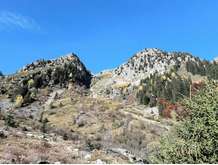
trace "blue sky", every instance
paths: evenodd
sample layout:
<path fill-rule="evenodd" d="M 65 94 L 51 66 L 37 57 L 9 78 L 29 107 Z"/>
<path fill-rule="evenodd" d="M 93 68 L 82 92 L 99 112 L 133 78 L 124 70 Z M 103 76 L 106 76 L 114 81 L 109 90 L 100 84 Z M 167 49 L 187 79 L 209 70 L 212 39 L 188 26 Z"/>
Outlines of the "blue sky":
<path fill-rule="evenodd" d="M 214 0 L 0 0 L 0 70 L 7 74 L 15 71 L 24 65 L 40 58 L 51 59 L 70 52 L 75 52 L 90 70 L 95 73 L 108 68 L 112 68 L 124 62 L 135 53 L 145 48 L 160 48 L 169 51 L 187 51 L 197 56 L 211 60 L 218 55 L 218 1 Z"/>

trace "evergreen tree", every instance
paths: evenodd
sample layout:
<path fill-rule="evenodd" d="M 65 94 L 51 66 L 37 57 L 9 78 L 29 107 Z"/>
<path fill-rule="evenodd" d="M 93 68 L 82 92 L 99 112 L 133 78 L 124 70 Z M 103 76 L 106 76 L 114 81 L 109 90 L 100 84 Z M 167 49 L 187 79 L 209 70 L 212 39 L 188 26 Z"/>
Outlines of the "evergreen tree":
<path fill-rule="evenodd" d="M 9 112 L 4 119 L 5 123 L 6 126 L 9 127 L 16 127 L 16 123 L 14 118 L 14 114 L 13 116 L 12 112 Z"/>
<path fill-rule="evenodd" d="M 186 99 L 183 103 L 186 108 L 189 109 L 189 116 L 185 120 L 180 122 L 172 132 L 167 136 L 162 139 L 161 144 L 158 150 L 151 158 L 151 163 L 160 163 L 169 164 L 174 163 L 178 164 L 183 163 L 189 164 L 189 163 L 193 164 L 214 163 L 214 164 L 218 163 L 218 95 L 217 84 L 211 82 L 200 92 L 191 99 L 193 100 Z"/>

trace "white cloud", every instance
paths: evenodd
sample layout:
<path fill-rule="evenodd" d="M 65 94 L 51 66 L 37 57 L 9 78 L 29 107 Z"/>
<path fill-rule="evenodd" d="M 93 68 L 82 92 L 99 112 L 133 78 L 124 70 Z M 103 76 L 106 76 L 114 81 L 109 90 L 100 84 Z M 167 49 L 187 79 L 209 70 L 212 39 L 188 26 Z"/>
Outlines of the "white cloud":
<path fill-rule="evenodd" d="M 19 14 L 6 11 L 1 11 L 0 14 L 0 27 L 1 29 L 14 28 L 18 28 L 26 30 L 40 30 L 40 27 L 38 23 L 32 18 L 25 16 L 23 16 Z"/>

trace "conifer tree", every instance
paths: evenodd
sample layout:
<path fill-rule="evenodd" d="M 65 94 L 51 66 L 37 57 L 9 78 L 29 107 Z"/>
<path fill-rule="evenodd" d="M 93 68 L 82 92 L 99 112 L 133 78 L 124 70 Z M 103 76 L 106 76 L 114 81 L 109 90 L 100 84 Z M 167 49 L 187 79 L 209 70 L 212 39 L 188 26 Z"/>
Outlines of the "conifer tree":
<path fill-rule="evenodd" d="M 183 103 L 186 108 L 189 109 L 189 114 L 184 121 L 181 121 L 170 134 L 163 138 L 157 152 L 151 157 L 151 163 L 160 163 L 169 164 L 174 163 L 178 164 L 182 163 L 189 164 L 199 164 L 208 163 L 214 164 L 218 163 L 218 101 L 218 95 L 217 84 L 211 81 L 205 88 L 192 98 L 192 100 L 186 99 Z"/>

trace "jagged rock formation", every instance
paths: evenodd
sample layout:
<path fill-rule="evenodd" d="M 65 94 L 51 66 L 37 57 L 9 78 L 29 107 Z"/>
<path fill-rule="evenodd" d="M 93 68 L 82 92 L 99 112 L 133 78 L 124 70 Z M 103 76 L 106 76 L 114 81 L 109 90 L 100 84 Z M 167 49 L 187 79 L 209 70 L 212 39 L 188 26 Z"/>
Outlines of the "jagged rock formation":
<path fill-rule="evenodd" d="M 125 63 L 116 68 L 112 70 L 102 72 L 94 77 L 92 88 L 93 94 L 94 96 L 101 95 L 108 96 L 112 98 L 123 93 L 133 93 L 134 86 L 138 86 L 141 80 L 146 78 L 155 73 L 162 74 L 167 72 L 174 68 L 179 69 L 185 69 L 186 62 L 194 62 L 198 66 L 203 67 L 200 59 L 191 55 L 191 54 L 183 52 L 169 52 L 163 51 L 159 49 L 153 48 L 155 49 L 146 49 L 136 54 Z"/>

